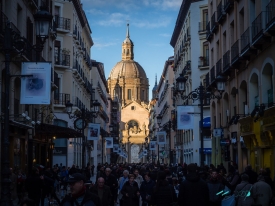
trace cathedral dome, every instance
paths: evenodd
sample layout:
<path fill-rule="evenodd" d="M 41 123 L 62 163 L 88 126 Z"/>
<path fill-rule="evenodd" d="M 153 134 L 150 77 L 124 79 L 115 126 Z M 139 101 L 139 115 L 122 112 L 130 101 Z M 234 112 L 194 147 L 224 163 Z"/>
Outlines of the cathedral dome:
<path fill-rule="evenodd" d="M 115 65 L 110 73 L 109 78 L 113 79 L 117 79 L 121 77 L 128 78 L 136 78 L 147 79 L 146 73 L 145 72 L 141 65 L 139 63 L 132 60 L 122 60 Z"/>

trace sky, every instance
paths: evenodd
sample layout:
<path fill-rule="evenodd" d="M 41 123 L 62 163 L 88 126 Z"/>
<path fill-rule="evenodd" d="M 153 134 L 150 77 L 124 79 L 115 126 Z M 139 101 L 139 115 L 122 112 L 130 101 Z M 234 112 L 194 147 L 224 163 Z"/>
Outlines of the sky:
<path fill-rule="evenodd" d="M 130 38 L 134 44 L 134 60 L 138 62 L 144 69 L 149 79 L 150 89 L 150 100 L 151 98 L 151 91 L 155 84 L 155 77 L 157 74 L 158 82 L 161 75 L 166 60 L 171 56 L 173 56 L 173 48 L 170 43 L 177 17 L 181 4 L 182 0 L 82 0 L 83 8 L 85 12 L 92 31 L 92 37 L 94 44 L 91 50 L 91 58 L 104 64 L 106 80 L 107 79 L 111 70 L 117 62 L 121 61 L 122 43 L 126 37 L 127 21 L 130 25 Z"/>

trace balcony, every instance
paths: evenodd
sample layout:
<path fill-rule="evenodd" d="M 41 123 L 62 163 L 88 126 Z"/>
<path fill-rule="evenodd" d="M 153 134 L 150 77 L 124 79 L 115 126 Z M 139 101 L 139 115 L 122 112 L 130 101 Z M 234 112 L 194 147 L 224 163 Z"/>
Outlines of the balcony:
<path fill-rule="evenodd" d="M 210 84 L 209 83 L 209 71 L 206 75 L 205 80 L 205 87 L 206 89 L 209 88 Z"/>
<path fill-rule="evenodd" d="M 224 11 L 227 13 L 229 13 L 232 8 L 233 8 L 234 4 L 234 0 L 224 0 Z"/>
<path fill-rule="evenodd" d="M 226 13 L 224 10 L 222 3 L 222 2 L 221 0 L 217 7 L 217 20 L 219 24 L 220 22 L 220 25 L 223 21 L 224 19 L 225 21 Z"/>
<path fill-rule="evenodd" d="M 228 50 L 223 56 L 223 74 L 225 74 L 229 71 L 230 67 L 230 50 Z"/>
<path fill-rule="evenodd" d="M 211 26 L 210 30 L 213 34 L 214 33 L 217 31 L 218 27 L 218 23 L 216 17 L 216 13 L 218 12 L 214 12 L 211 18 Z"/>
<path fill-rule="evenodd" d="M 250 27 L 248 27 L 246 31 L 241 35 L 241 52 L 240 56 L 246 59 L 249 59 L 251 54 L 250 49 Z"/>
<path fill-rule="evenodd" d="M 60 55 L 58 55 L 55 60 L 55 64 L 56 66 L 58 65 L 65 66 L 67 66 L 65 67 L 70 66 L 70 55 L 64 54 Z"/>
<path fill-rule="evenodd" d="M 208 69 L 209 65 L 209 56 L 200 56 L 199 59 L 198 67 L 201 69 L 207 67 Z"/>
<path fill-rule="evenodd" d="M 252 41 L 252 45 L 256 47 L 257 48 L 261 48 L 264 43 L 266 42 L 270 42 L 270 37 L 268 37 L 264 35 L 264 31 L 266 24 L 266 11 L 265 13 L 264 11 L 260 13 L 252 23 L 251 30 Z"/>
<path fill-rule="evenodd" d="M 199 33 L 206 32 L 207 31 L 206 26 L 207 26 L 207 22 L 205 21 L 201 21 L 203 22 L 199 22 L 199 26 L 198 31 Z"/>
<path fill-rule="evenodd" d="M 65 105 L 69 100 L 70 102 L 70 94 L 60 93 L 54 93 L 54 104 L 61 105 Z"/>
<path fill-rule="evenodd" d="M 215 81 L 216 76 L 215 71 L 215 66 L 213 66 L 210 70 L 210 81 L 209 82 L 211 86 Z"/>
<path fill-rule="evenodd" d="M 217 61 L 216 66 L 216 76 L 223 74 L 222 73 L 222 59 L 221 59 Z"/>
<path fill-rule="evenodd" d="M 55 18 L 56 27 L 58 31 L 63 32 L 69 32 L 70 30 L 70 19 L 66 18 L 60 17 L 56 15 Z"/>
<path fill-rule="evenodd" d="M 231 64 L 232 66 L 237 65 L 238 65 L 240 60 L 239 53 L 239 40 L 237 40 L 231 47 Z"/>
<path fill-rule="evenodd" d="M 211 31 L 211 26 L 210 21 L 209 21 L 206 26 L 206 38 L 209 42 L 213 36 L 213 33 Z"/>
<path fill-rule="evenodd" d="M 272 34 L 273 36 L 275 33 L 275 0 L 271 0 L 267 6 L 266 7 L 266 31 Z"/>

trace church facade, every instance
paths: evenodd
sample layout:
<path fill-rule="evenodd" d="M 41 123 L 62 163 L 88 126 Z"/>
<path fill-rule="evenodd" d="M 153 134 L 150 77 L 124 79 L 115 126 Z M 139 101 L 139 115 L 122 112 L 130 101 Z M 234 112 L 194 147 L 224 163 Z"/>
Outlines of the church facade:
<path fill-rule="evenodd" d="M 108 86 L 111 98 L 113 99 L 117 97 L 119 99 L 121 106 L 121 130 L 122 140 L 123 144 L 126 144 L 126 149 L 128 153 L 128 162 L 139 162 L 138 155 L 145 143 L 145 139 L 149 134 L 148 126 L 149 122 L 149 112 L 148 108 L 149 96 L 149 81 L 144 70 L 140 64 L 134 60 L 134 44 L 130 38 L 129 29 L 129 24 L 127 24 L 127 28 L 126 37 L 122 44 L 122 60 L 117 63 L 113 68 L 110 73 L 108 80 Z"/>

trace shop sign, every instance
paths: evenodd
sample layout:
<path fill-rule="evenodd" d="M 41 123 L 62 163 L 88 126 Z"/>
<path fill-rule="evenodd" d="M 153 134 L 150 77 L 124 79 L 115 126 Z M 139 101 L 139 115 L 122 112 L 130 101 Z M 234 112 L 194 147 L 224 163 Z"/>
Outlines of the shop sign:
<path fill-rule="evenodd" d="M 203 153 L 206 154 L 211 154 L 212 152 L 212 148 L 203 148 Z M 199 148 L 200 154 L 201 152 L 201 148 Z"/>
<path fill-rule="evenodd" d="M 220 146 L 229 146 L 230 144 L 230 140 L 228 139 L 220 139 Z"/>
<path fill-rule="evenodd" d="M 67 155 L 67 147 L 55 147 L 53 150 L 53 155 Z"/>

